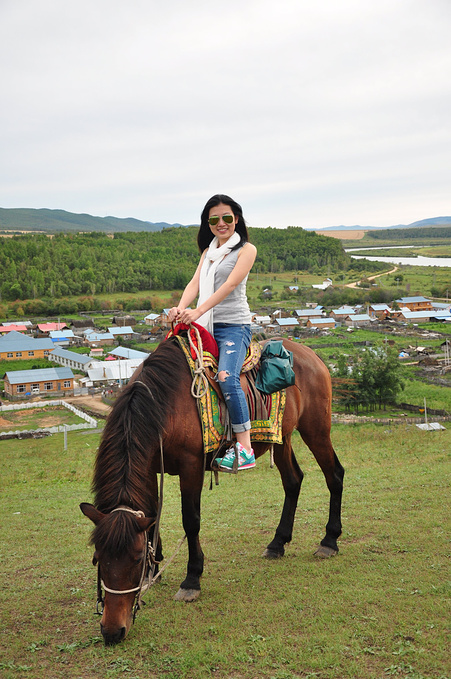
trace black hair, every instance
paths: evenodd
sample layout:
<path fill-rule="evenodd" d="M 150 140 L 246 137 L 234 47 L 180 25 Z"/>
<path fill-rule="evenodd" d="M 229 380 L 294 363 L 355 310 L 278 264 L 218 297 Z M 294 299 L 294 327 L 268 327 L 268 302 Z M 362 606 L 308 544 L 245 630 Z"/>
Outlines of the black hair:
<path fill-rule="evenodd" d="M 240 242 L 233 249 L 240 247 L 249 241 L 249 237 L 241 206 L 229 196 L 221 194 L 216 194 L 208 200 L 201 214 L 201 223 L 197 238 L 198 245 L 201 253 L 208 248 L 214 237 L 208 222 L 210 209 L 221 204 L 229 206 L 233 214 L 239 218 L 235 227 L 235 231 L 240 235 Z"/>

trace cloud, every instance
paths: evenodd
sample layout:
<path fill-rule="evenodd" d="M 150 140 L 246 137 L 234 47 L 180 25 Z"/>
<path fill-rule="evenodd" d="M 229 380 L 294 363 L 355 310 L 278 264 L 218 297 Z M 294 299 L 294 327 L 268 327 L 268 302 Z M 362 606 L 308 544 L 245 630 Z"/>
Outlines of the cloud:
<path fill-rule="evenodd" d="M 5 1 L 0 8 L 0 58 L 3 65 L 0 117 L 0 192 L 2 207 L 58 207 L 77 212 L 135 217 L 152 221 L 195 223 L 208 196 L 226 191 L 242 203 L 250 225 L 284 225 L 321 226 L 352 223 L 386 225 L 450 213 L 450 130 L 449 125 L 451 48 L 449 44 L 451 9 L 447 0 L 407 0 L 401 4 L 385 0 L 328 0 L 315 4 L 302 0 L 232 0 L 227 3 L 199 0 L 158 4 L 142 0 L 80 0 Z"/>

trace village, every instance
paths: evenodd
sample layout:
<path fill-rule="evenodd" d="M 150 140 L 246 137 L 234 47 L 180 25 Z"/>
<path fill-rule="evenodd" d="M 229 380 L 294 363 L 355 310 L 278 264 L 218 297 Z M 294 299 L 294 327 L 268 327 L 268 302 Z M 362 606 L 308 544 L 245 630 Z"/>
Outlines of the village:
<path fill-rule="evenodd" d="M 150 352 L 130 348 L 125 345 L 161 341 L 169 330 L 168 308 L 159 313 L 149 313 L 137 322 L 133 316 L 120 315 L 112 316 L 112 325 L 105 328 L 92 327 L 92 318 L 70 322 L 2 322 L 0 326 L 0 361 L 17 361 L 31 359 L 46 359 L 59 367 L 4 371 L 0 378 L 4 380 L 2 399 L 9 401 L 21 401 L 45 397 L 64 398 L 99 393 L 108 396 L 128 382 L 132 374 Z M 433 301 L 422 296 L 396 298 L 391 305 L 379 304 L 352 307 L 344 306 L 327 311 L 323 306 L 313 303 L 304 308 L 291 311 L 276 309 L 264 315 L 253 314 L 252 331 L 258 338 L 279 335 L 297 338 L 306 333 L 323 336 L 338 326 L 349 332 L 366 327 L 386 333 L 429 322 L 448 324 L 451 320 L 451 304 Z M 449 340 L 443 341 L 443 351 L 449 352 Z M 416 354 L 425 348 L 416 344 Z M 408 351 L 403 351 L 399 358 L 408 357 Z M 84 354 L 74 350 L 85 347 Z"/>

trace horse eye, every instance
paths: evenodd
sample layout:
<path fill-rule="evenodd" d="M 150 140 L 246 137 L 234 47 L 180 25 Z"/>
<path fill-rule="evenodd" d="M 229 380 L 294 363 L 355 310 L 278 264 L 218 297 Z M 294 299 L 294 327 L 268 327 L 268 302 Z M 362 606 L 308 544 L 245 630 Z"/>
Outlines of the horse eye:
<path fill-rule="evenodd" d="M 99 553 L 95 552 L 92 559 L 92 563 L 94 566 L 97 565 L 98 561 L 98 554 Z"/>

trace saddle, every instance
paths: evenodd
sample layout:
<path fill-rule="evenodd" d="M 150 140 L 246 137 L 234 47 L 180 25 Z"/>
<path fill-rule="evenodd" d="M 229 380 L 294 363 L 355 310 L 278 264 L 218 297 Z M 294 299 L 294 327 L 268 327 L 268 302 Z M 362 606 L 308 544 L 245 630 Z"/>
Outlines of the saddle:
<path fill-rule="evenodd" d="M 196 399 L 201 422 L 205 453 L 216 452 L 225 440 L 231 440 L 232 436 L 228 421 L 228 412 L 216 377 L 219 352 L 214 338 L 201 326 L 195 323 L 190 325 L 178 324 L 167 334 L 166 339 L 173 338 L 178 342 L 184 354 L 193 377 L 192 394 Z M 255 387 L 255 380 L 259 370 L 262 347 L 259 342 L 252 339 L 240 375 L 240 380 L 248 405 L 251 423 L 251 440 L 257 442 L 282 443 L 282 420 L 286 399 L 286 395 L 284 390 L 271 394 L 264 394 Z"/>

